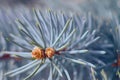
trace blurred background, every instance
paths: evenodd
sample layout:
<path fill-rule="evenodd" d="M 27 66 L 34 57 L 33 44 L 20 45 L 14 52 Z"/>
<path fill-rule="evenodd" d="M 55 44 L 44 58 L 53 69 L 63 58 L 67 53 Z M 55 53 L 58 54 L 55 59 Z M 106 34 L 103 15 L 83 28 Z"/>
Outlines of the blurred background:
<path fill-rule="evenodd" d="M 1 31 L 0 36 L 1 37 L 5 36 L 4 37 L 6 38 L 9 36 L 6 36 L 10 33 L 18 33 L 16 29 L 12 26 L 17 26 L 14 23 L 15 19 L 21 17 L 19 16 L 21 13 L 29 17 L 31 20 L 31 16 L 30 18 L 29 16 L 33 15 L 31 13 L 31 9 L 36 8 L 37 8 L 44 11 L 50 9 L 54 11 L 61 11 L 67 13 L 73 13 L 83 15 L 87 15 L 85 14 L 92 13 L 90 14 L 95 16 L 94 17 L 98 22 L 99 25 L 97 25 L 98 26 L 102 25 L 102 26 L 108 26 L 112 25 L 108 23 L 111 23 L 108 21 L 104 24 L 101 23 L 105 20 L 102 19 L 108 19 L 106 20 L 112 19 L 113 17 L 113 15 L 118 15 L 116 16 L 120 17 L 120 0 L 0 0 L 0 33 Z M 3 60 L 3 57 L 0 63 L 0 75 L 3 76 L 3 73 L 10 70 L 11 69 L 18 67 L 28 62 L 19 61 L 15 61 L 12 57 L 12 59 Z M 9 50 L 11 51 L 15 50 L 17 51 L 21 51 L 23 50 L 19 47 L 14 46 L 9 42 L 1 38 L 2 40 L 1 41 L 2 45 L 6 45 L 8 46 L 1 46 L 3 47 L 5 47 L 5 50 Z M 0 77 L 0 80 L 9 80 L 7 79 L 13 80 L 13 79 Z M 108 69 L 107 68 L 108 76 L 111 75 L 111 72 L 108 71 L 112 68 Z M 116 80 L 120 80 L 117 78 L 113 77 L 108 79 L 111 80 L 115 79 Z M 20 76 L 17 76 L 16 80 L 19 80 Z M 106 58 L 103 60 L 107 62 L 107 60 L 109 58 Z M 96 27 L 96 25 L 95 21 L 94 20 L 95 25 Z M 6 56 L 4 56 L 5 58 L 6 59 Z M 9 28 L 7 27 L 8 25 L 9 27 Z M 102 39 L 101 43 L 103 41 Z M 12 65 L 12 66 L 9 65 L 13 64 Z M 104 30 L 103 32 L 105 32 Z M 1 36 L 2 34 L 3 36 Z M 0 45 L 0 49 L 1 47 Z M 2 56 L 1 54 L 0 56 Z M 102 60 L 101 58 L 100 60 Z M 13 65 L 14 63 L 14 67 Z M 99 24 L 100 23 L 102 24 Z M 8 59 L 8 56 L 7 57 Z"/>
<path fill-rule="evenodd" d="M 59 11 L 70 12 L 75 13 L 84 14 L 89 12 L 95 16 L 96 15 L 102 17 L 111 17 L 112 14 L 119 14 L 120 12 L 120 0 L 99 0 L 101 1 L 97 0 L 0 0 L 0 8 L 3 10 L 12 10 L 16 11 L 14 10 L 23 11 L 24 13 L 25 9 L 24 11 L 25 8 L 30 8 L 30 9 L 34 8 L 38 8 L 44 10 L 42 9 L 46 10 L 44 9 L 50 9 L 55 11 Z M 6 13 L 8 13 L 7 11 Z"/>
<path fill-rule="evenodd" d="M 120 5 L 120 0 L 99 0 L 101 1 L 97 0 L 0 0 L 0 7 L 3 8 L 12 8 L 10 9 L 16 8 L 20 8 L 20 6 L 25 6 L 23 7 L 31 8 L 35 7 L 43 9 L 44 8 L 50 8 L 55 10 L 59 10 L 72 11 L 79 12 L 77 11 L 83 12 L 87 12 L 91 11 L 92 13 L 103 14 L 104 14 L 111 10 L 111 11 L 115 12 L 115 13 L 119 11 Z"/>

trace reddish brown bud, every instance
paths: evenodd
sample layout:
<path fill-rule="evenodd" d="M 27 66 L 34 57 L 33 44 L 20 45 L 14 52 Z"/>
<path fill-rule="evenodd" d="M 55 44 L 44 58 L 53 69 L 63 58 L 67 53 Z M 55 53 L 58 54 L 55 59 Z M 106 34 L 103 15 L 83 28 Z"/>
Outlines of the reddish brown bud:
<path fill-rule="evenodd" d="M 36 47 L 32 50 L 32 57 L 36 59 L 41 59 L 45 58 L 44 54 L 44 50 L 42 48 Z"/>
<path fill-rule="evenodd" d="M 45 54 L 48 58 L 52 58 L 54 56 L 55 52 L 56 51 L 52 48 L 46 48 L 45 53 Z"/>

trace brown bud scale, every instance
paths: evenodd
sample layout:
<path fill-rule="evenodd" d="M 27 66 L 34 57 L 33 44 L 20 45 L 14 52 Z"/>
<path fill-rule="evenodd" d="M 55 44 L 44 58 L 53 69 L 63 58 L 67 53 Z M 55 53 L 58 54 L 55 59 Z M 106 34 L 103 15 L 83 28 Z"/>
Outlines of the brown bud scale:
<path fill-rule="evenodd" d="M 48 58 L 52 58 L 54 56 L 55 52 L 55 50 L 54 49 L 49 47 L 50 48 L 46 48 L 45 53 L 45 54 Z"/>
<path fill-rule="evenodd" d="M 36 47 L 32 50 L 32 57 L 36 59 L 41 59 L 45 58 L 44 51 L 42 48 Z"/>

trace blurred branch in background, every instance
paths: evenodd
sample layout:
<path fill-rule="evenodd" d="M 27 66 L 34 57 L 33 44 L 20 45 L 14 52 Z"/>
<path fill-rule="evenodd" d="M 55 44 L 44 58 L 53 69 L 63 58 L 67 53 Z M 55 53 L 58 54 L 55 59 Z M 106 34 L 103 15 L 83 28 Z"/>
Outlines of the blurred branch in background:
<path fill-rule="evenodd" d="M 21 6 L 22 6 L 30 8 L 36 7 L 39 8 L 48 8 L 46 9 L 50 8 L 56 10 L 72 11 L 77 12 L 90 12 L 95 14 L 100 15 L 108 16 L 108 12 L 112 12 L 111 11 L 114 13 L 120 13 L 119 9 L 120 7 L 120 0 L 99 0 L 101 1 L 97 0 L 0 0 L 0 7 L 5 8 L 5 7 L 9 8 L 7 7 L 15 8 Z"/>
<path fill-rule="evenodd" d="M 100 55 L 95 52 L 93 52 L 92 50 L 90 54 L 86 54 L 82 56 L 81 55 L 79 56 L 83 58 L 96 65 L 97 65 L 97 72 L 96 76 L 98 77 L 102 74 L 105 78 L 105 79 L 102 80 L 106 80 L 106 75 L 107 77 L 108 75 L 109 80 L 112 80 L 116 78 L 116 80 L 117 80 L 115 72 L 118 71 L 116 66 L 114 67 L 110 66 L 115 62 L 117 62 L 116 57 L 117 57 L 117 53 L 116 50 L 119 49 L 114 46 L 119 45 L 119 40 L 120 38 L 111 32 L 111 28 L 112 26 L 114 31 L 115 29 L 116 34 L 118 34 L 116 31 L 116 22 L 118 22 L 113 19 L 113 15 L 114 17 L 116 13 L 119 20 L 119 16 L 120 12 L 119 10 L 120 6 L 120 0 L 0 0 L 0 31 L 3 33 L 0 33 L 0 34 L 4 36 L 6 44 L 7 45 L 3 44 L 3 42 L 1 39 L 1 45 L 5 45 L 4 46 L 0 46 L 0 51 L 3 51 L 5 47 L 5 49 L 11 51 L 22 51 L 22 49 L 15 46 L 6 40 L 6 37 L 8 37 L 9 33 L 16 34 L 20 32 L 16 28 L 17 25 L 14 24 L 14 19 L 15 21 L 17 17 L 18 18 L 22 20 L 24 19 L 20 17 L 21 14 L 28 18 L 30 21 L 30 23 L 35 22 L 34 19 L 32 11 L 31 13 L 31 8 L 36 8 L 43 9 L 40 11 L 43 11 L 50 8 L 51 10 L 56 11 L 63 11 L 66 15 L 66 12 L 70 14 L 69 12 L 76 13 L 81 15 L 81 14 L 85 13 L 85 15 L 89 13 L 90 12 L 94 18 L 90 17 L 89 16 L 87 23 L 84 25 L 89 24 L 89 25 L 91 28 L 92 29 L 96 29 L 97 35 L 101 37 L 99 41 L 90 46 L 88 49 L 92 49 L 96 50 L 100 49 L 101 50 L 105 50 L 106 52 L 106 54 L 102 54 Z M 85 78 L 86 78 L 84 74 L 86 74 L 87 70 L 89 73 L 89 71 L 93 72 L 93 74 L 88 76 L 93 76 L 91 80 L 95 79 L 94 78 L 95 71 L 92 69 L 86 68 L 88 69 L 83 69 L 83 68 L 75 64 L 71 64 L 72 66 L 74 65 L 75 66 L 73 70 L 76 73 L 72 73 L 71 67 L 67 68 L 70 71 L 71 75 L 76 76 L 74 80 L 77 80 L 84 77 Z M 6 68 L 4 71 L 4 66 L 8 66 L 9 61 L 3 60 L 0 64 L 2 64 L 0 73 L 2 74 L 2 73 L 6 72 Z M 18 63 L 14 66 L 16 67 L 21 66 L 21 65 L 26 63 L 28 61 L 22 61 L 19 63 L 13 60 L 12 62 L 10 57 L 10 62 L 15 63 L 13 64 Z M 81 26 L 80 23 L 84 18 L 82 20 L 78 21 L 77 22 L 78 26 Z M 49 24 L 49 21 L 45 15 L 45 19 L 47 19 Z M 78 20 L 82 18 L 79 15 L 79 19 Z M 11 68 L 13 68 L 13 66 L 8 67 Z M 68 66 L 70 65 L 66 64 L 64 64 Z M 94 34 L 94 30 L 93 33 L 91 34 Z M 115 45 L 114 40 L 116 43 Z M 78 15 L 75 16 L 78 17 Z M 7 72 L 9 70 L 8 68 Z M 114 39 L 112 38 L 115 37 Z M 117 40 L 118 38 L 118 41 L 115 40 Z M 39 73 L 42 74 L 44 73 Z M 95 17 L 95 21 L 94 19 Z"/>
<path fill-rule="evenodd" d="M 11 7 L 12 8 L 18 7 L 22 6 L 30 8 L 31 7 L 36 7 L 34 6 L 39 5 L 39 7 L 44 7 L 45 5 L 45 1 L 43 0 L 0 0 L 0 7 L 5 8 Z"/>

